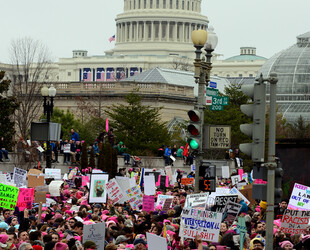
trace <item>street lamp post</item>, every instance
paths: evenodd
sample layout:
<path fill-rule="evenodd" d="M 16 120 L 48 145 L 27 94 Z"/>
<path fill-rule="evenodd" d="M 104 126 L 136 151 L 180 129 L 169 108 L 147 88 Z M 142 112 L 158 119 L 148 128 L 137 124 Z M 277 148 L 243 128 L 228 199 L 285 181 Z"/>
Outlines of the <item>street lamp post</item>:
<path fill-rule="evenodd" d="M 199 165 L 203 159 L 203 138 L 204 116 L 204 112 L 206 104 L 206 97 L 205 90 L 209 83 L 210 79 L 210 72 L 212 68 L 211 63 L 212 52 L 215 48 L 217 44 L 218 39 L 216 35 L 213 31 L 215 29 L 211 28 L 207 31 L 203 30 L 194 30 L 192 33 L 192 41 L 196 49 L 195 51 L 196 57 L 194 63 L 195 70 L 194 75 L 195 81 L 198 85 L 198 99 L 195 108 L 199 110 L 200 120 L 200 125 L 199 123 L 200 130 L 199 139 L 200 143 L 199 144 L 198 151 L 196 159 L 195 180 L 195 192 L 198 193 L 199 191 Z M 203 46 L 206 52 L 205 59 L 203 58 L 201 59 L 202 50 Z"/>
<path fill-rule="evenodd" d="M 56 90 L 52 83 L 51 86 L 48 88 L 44 85 L 41 90 L 41 95 L 42 95 L 44 99 L 43 106 L 44 111 L 44 115 L 47 115 L 47 123 L 50 123 L 50 117 L 53 113 L 53 106 L 54 108 L 53 100 L 56 94 Z M 48 138 L 46 142 L 47 146 L 46 155 L 46 168 L 51 168 L 51 158 L 52 154 L 51 149 L 49 138 Z M 50 101 L 48 100 L 47 99 L 48 95 L 50 97 Z M 49 130 L 49 125 L 48 128 Z"/>

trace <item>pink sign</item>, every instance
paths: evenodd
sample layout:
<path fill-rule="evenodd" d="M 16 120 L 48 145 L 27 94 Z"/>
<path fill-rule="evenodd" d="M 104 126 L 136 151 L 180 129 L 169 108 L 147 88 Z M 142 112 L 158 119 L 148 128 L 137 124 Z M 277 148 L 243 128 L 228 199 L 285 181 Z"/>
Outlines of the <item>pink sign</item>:
<path fill-rule="evenodd" d="M 25 208 L 30 209 L 32 208 L 32 205 L 34 201 L 34 188 L 19 188 L 19 192 L 16 206 L 18 206 L 20 211 L 24 211 Z"/>
<path fill-rule="evenodd" d="M 144 195 L 143 198 L 143 203 L 142 210 L 144 211 L 151 212 L 149 211 L 154 211 L 154 206 L 155 200 L 154 196 L 150 196 Z"/>
<path fill-rule="evenodd" d="M 82 176 L 82 186 L 86 186 L 87 184 L 88 182 L 89 184 L 89 176 Z"/>
<path fill-rule="evenodd" d="M 238 173 L 240 176 L 241 181 L 242 180 L 243 170 L 244 169 L 238 169 Z"/>

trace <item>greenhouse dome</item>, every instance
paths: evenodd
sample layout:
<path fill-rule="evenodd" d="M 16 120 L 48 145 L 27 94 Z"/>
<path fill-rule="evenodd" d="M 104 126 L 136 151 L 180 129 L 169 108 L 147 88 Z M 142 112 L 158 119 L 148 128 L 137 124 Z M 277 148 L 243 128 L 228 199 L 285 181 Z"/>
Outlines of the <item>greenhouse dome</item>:
<path fill-rule="evenodd" d="M 290 47 L 278 53 L 268 60 L 261 68 L 258 73 L 258 77 L 261 73 L 265 79 L 274 71 L 278 77 L 277 90 L 277 100 L 278 112 L 282 113 L 289 123 L 295 122 L 301 115 L 306 121 L 310 122 L 310 32 L 297 36 L 297 43 Z M 269 100 L 269 87 L 267 84 L 267 100 Z"/>

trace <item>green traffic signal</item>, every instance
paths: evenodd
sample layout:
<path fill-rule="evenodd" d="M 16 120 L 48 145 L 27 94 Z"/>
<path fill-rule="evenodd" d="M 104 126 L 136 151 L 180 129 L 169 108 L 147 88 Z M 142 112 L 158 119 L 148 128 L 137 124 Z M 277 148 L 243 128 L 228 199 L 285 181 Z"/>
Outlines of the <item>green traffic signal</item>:
<path fill-rule="evenodd" d="M 194 140 L 196 139 L 190 138 L 188 141 L 190 148 L 194 150 L 198 149 L 199 145 L 198 141 Z"/>

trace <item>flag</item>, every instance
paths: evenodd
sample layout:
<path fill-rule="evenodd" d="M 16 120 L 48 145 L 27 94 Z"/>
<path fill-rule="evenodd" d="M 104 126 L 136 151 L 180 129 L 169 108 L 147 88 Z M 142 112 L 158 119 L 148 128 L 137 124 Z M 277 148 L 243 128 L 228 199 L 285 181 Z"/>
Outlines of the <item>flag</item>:
<path fill-rule="evenodd" d="M 114 71 L 107 71 L 106 77 L 106 81 L 114 81 L 115 76 L 113 75 L 115 74 Z"/>
<path fill-rule="evenodd" d="M 110 44 L 112 41 L 115 41 L 115 35 L 114 35 L 110 37 L 109 40 Z"/>
<path fill-rule="evenodd" d="M 96 81 L 104 81 L 105 79 L 104 80 L 105 74 L 105 73 L 104 69 L 100 68 L 98 68 L 97 71 L 97 76 Z"/>
<path fill-rule="evenodd" d="M 83 75 L 83 81 L 91 81 L 91 70 L 88 68 L 84 68 Z"/>

